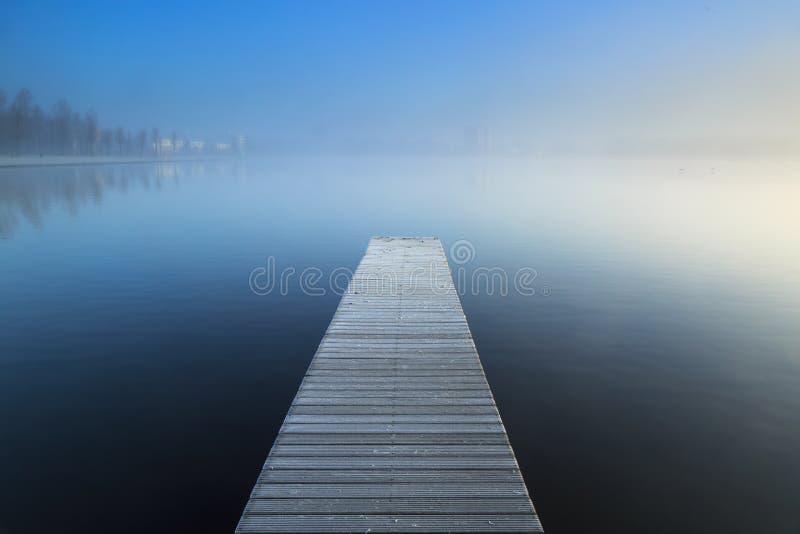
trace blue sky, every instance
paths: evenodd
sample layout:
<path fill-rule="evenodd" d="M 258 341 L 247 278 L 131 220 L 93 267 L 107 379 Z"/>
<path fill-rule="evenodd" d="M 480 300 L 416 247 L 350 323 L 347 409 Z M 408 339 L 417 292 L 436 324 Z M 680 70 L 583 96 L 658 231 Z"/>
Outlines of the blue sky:
<path fill-rule="evenodd" d="M 601 147 L 657 144 L 675 147 L 696 143 L 794 146 L 800 117 L 800 8 L 797 2 L 500 2 L 248 2 L 176 4 L 143 0 L 136 2 L 7 2 L 0 23 L 0 86 L 11 96 L 21 85 L 31 87 L 38 102 L 48 107 L 63 95 L 79 110 L 96 110 L 104 123 L 221 136 L 235 130 L 276 145 L 345 145 L 355 147 L 446 147 L 463 145 L 470 136 L 490 136 L 492 145 L 502 150 L 543 149 L 592 150 Z"/>

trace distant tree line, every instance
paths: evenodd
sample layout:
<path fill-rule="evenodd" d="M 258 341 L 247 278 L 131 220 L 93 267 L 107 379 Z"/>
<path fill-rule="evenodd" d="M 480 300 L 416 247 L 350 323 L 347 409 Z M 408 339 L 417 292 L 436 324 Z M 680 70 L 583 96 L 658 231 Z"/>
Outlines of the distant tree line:
<path fill-rule="evenodd" d="M 9 103 L 4 92 L 0 89 L 0 153 L 14 155 L 33 154 L 37 155 L 138 156 L 166 155 L 173 153 L 208 152 L 221 145 L 179 138 L 174 131 L 170 136 L 162 137 L 157 127 L 153 128 L 149 136 L 145 129 L 132 132 L 120 126 L 112 129 L 101 126 L 95 114 L 91 112 L 81 114 L 74 111 L 65 99 L 59 100 L 48 113 L 35 103 L 30 90 L 23 87 Z"/>

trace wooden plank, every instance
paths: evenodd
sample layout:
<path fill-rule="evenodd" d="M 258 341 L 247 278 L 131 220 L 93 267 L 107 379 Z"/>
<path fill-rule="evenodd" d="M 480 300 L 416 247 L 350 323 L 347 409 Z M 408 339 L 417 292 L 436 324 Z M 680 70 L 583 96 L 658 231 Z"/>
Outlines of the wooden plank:
<path fill-rule="evenodd" d="M 477 476 L 486 483 L 511 483 L 519 480 L 519 472 L 515 469 L 497 469 L 485 470 L 463 469 L 448 469 L 444 470 L 430 469 L 402 470 L 382 469 L 348 469 L 268 469 L 268 477 L 264 472 L 259 476 L 258 483 L 265 484 L 358 484 L 387 483 L 395 484 L 412 483 L 443 483 L 456 484 L 473 482 Z"/>
<path fill-rule="evenodd" d="M 296 397 L 292 406 L 314 405 L 321 406 L 359 405 L 364 406 L 398 406 L 398 402 L 394 397 L 360 396 L 355 401 L 353 397 L 340 397 L 307 395 Z M 404 399 L 400 406 L 451 406 L 494 405 L 494 400 L 491 396 L 475 397 L 447 397 L 439 396 L 431 397 L 411 396 Z"/>
<path fill-rule="evenodd" d="M 463 433 L 505 433 L 502 424 L 434 423 L 427 424 L 423 423 L 377 423 L 373 424 L 363 423 L 297 424 L 285 422 L 281 429 L 281 433 L 382 433 L 450 433 L 454 432 Z"/>
<path fill-rule="evenodd" d="M 236 531 L 246 533 L 269 532 L 407 532 L 411 531 L 426 532 L 485 532 L 493 530 L 499 532 L 542 532 L 541 525 L 534 513 L 508 515 L 493 514 L 489 515 L 406 515 L 400 514 L 384 515 L 367 515 L 363 514 L 349 515 L 338 514 L 322 515 L 265 515 L 244 513 Z"/>
<path fill-rule="evenodd" d="M 494 498 L 527 496 L 523 482 L 487 483 L 477 477 L 471 482 L 465 482 L 456 484 L 438 483 L 417 484 L 413 483 L 404 484 L 394 483 L 356 484 L 272 484 L 268 482 L 256 484 L 251 497 L 260 498 L 386 498 L 399 497 L 405 498 L 420 497 L 473 497 Z"/>
<path fill-rule="evenodd" d="M 439 240 L 435 238 L 373 238 L 317 350 L 260 474 L 237 527 L 237 532 L 390 532 L 413 531 L 454 532 L 542 532 L 542 528 L 532 504 L 489 388 Z"/>
<path fill-rule="evenodd" d="M 495 407 L 490 405 L 464 406 L 457 405 L 453 406 L 443 405 L 407 405 L 403 406 L 343 405 L 322 406 L 316 405 L 295 405 L 289 409 L 289 415 L 329 415 L 333 414 L 352 415 L 411 415 L 415 414 L 430 415 L 440 415 L 453 414 L 457 415 L 468 414 L 491 415 L 497 413 Z"/>
<path fill-rule="evenodd" d="M 270 466 L 274 469 L 329 469 L 362 468 L 403 470 L 420 469 L 473 469 L 477 470 L 484 469 L 513 468 L 517 466 L 513 456 L 503 457 L 490 456 L 484 457 L 470 457 L 466 456 L 453 458 L 445 457 L 399 457 L 395 456 L 383 457 L 379 456 L 371 457 L 329 457 L 325 456 L 305 457 L 289 457 L 275 456 L 271 458 Z"/>
<path fill-rule="evenodd" d="M 448 388 L 435 388 L 430 387 L 423 389 L 411 388 L 355 389 L 315 389 L 311 388 L 299 390 L 298 397 L 335 397 L 358 398 L 372 397 L 389 398 L 415 398 L 419 399 L 428 398 L 432 399 L 445 398 L 484 398 L 493 399 L 491 393 L 481 388 L 464 389 Z"/>
<path fill-rule="evenodd" d="M 375 423 L 386 424 L 411 423 L 500 423 L 498 414 L 486 415 L 425 415 L 421 414 L 405 415 L 347 415 L 338 414 L 334 415 L 288 415 L 285 422 L 302 424 L 315 423 L 326 423 L 330 424 L 341 423 Z"/>
<path fill-rule="evenodd" d="M 445 433 L 390 433 L 282 433 L 276 439 L 276 443 L 290 443 L 295 444 L 299 443 L 316 444 L 350 444 L 354 443 L 367 444 L 416 444 L 420 445 L 443 444 L 494 444 L 506 442 L 505 434 L 480 432 L 462 433 L 455 432 Z"/>
<path fill-rule="evenodd" d="M 435 446 L 401 445 L 347 445 L 333 446 L 307 445 L 275 445 L 272 451 L 272 456 L 345 456 L 349 457 L 364 456 L 411 456 L 415 457 L 424 456 L 511 456 L 510 451 L 504 445 L 490 446 L 442 445 Z"/>
<path fill-rule="evenodd" d="M 352 509 L 358 509 L 367 514 L 413 514 L 428 513 L 462 515 L 469 514 L 488 514 L 495 513 L 508 514 L 531 513 L 530 501 L 522 497 L 487 500 L 478 498 L 410 498 L 368 499 L 292 499 L 288 501 L 273 499 L 255 499 L 249 503 L 248 513 L 257 514 L 293 513 L 303 515 L 308 515 L 352 513 Z"/>

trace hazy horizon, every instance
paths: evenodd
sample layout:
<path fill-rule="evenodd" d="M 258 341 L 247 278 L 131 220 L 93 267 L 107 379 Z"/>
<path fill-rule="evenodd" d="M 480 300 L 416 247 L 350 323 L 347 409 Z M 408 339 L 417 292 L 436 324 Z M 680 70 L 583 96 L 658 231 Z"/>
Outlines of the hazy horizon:
<path fill-rule="evenodd" d="M 110 127 L 121 125 L 133 131 L 155 127 L 184 134 L 226 139 L 231 133 L 245 133 L 254 147 L 272 151 L 657 157 L 738 157 L 796 158 L 800 151 L 800 29 L 800 5 L 788 2 L 673 2 L 667 6 L 525 3 L 353 3 L 346 6 L 321 3 L 249 3 L 228 7 L 200 4 L 179 8 L 147 1 L 121 6 L 92 2 L 79 5 L 10 3 L 0 24 L 0 83 L 10 102 L 19 88 L 28 87 L 45 110 L 64 97 L 80 112 L 92 110 Z"/>
<path fill-rule="evenodd" d="M 152 533 L 311 530 L 535 530 L 534 510 L 546 533 L 800 533 L 800 184 L 800 2 L 796 0 L 672 2 L 419 1 L 121 2 L 6 1 L 0 19 L 0 281 L 0 408 L 5 432 L 0 440 L 0 532 Z M 365 256 L 371 236 L 399 236 L 408 240 L 382 244 Z M 457 291 L 443 294 L 426 276 L 449 278 Z"/>

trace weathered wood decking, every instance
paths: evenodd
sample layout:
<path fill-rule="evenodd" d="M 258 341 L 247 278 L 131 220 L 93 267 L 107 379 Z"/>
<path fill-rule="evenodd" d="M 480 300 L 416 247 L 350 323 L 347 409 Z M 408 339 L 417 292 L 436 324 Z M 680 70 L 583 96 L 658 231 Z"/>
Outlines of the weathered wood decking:
<path fill-rule="evenodd" d="M 298 391 L 239 522 L 237 532 L 342 532 L 417 531 L 476 532 L 542 531 L 532 505 L 487 382 L 453 283 L 441 243 L 437 238 L 374 238 L 354 275 Z"/>

